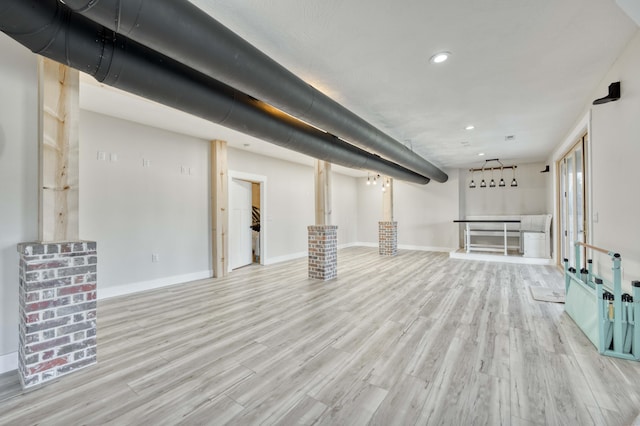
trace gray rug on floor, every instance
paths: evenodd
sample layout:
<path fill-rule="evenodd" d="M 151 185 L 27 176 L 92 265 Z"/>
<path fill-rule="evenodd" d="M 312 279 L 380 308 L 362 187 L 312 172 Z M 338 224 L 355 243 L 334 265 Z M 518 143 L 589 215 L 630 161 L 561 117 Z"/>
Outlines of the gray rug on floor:
<path fill-rule="evenodd" d="M 541 287 L 530 287 L 532 297 L 536 300 L 541 301 L 559 303 L 565 303 L 565 291 L 561 290 Z"/>

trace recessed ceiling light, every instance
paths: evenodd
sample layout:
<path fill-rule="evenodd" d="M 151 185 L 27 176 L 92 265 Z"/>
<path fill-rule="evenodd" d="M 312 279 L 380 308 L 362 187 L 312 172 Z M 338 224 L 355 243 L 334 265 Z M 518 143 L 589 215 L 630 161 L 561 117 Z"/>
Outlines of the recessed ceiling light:
<path fill-rule="evenodd" d="M 465 130 L 472 130 L 476 127 L 472 125 L 467 125 L 465 128 Z"/>
<path fill-rule="evenodd" d="M 440 52 L 435 54 L 430 58 L 430 62 L 433 63 L 441 63 L 446 61 L 451 55 L 451 54 L 452 53 L 444 51 L 446 52 Z"/>
<path fill-rule="evenodd" d="M 484 153 L 479 153 L 478 156 L 483 156 L 486 154 Z"/>

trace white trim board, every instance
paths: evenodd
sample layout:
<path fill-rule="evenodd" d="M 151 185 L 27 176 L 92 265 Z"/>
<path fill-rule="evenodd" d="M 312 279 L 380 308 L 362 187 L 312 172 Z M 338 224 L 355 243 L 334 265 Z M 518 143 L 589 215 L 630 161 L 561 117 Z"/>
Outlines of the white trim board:
<path fill-rule="evenodd" d="M 414 245 L 398 244 L 397 248 L 400 250 L 423 251 L 434 252 L 450 252 L 454 250 L 453 248 L 447 247 L 420 246 Z M 348 246 L 356 246 L 378 248 L 380 243 L 365 242 L 350 243 Z"/>
<path fill-rule="evenodd" d="M 135 293 L 141 292 L 184 283 L 204 279 L 211 278 L 214 273 L 210 270 L 161 278 L 157 279 L 139 282 L 116 286 L 103 288 L 98 287 L 97 294 L 99 300 Z"/>
<path fill-rule="evenodd" d="M 264 260 L 264 265 L 271 265 L 279 263 L 297 259 L 302 258 L 308 256 L 308 251 L 303 251 L 305 252 L 299 252 L 275 257 L 267 259 Z"/>
<path fill-rule="evenodd" d="M 0 374 L 18 369 L 18 352 L 13 352 L 5 355 L 0 355 Z"/>
<path fill-rule="evenodd" d="M 490 262 L 509 263 L 516 264 L 545 265 L 555 265 L 554 259 L 534 258 L 527 258 L 519 256 L 506 256 L 498 254 L 474 253 L 469 253 L 456 251 L 451 251 L 449 254 L 450 259 L 470 260 Z"/>
<path fill-rule="evenodd" d="M 406 250 L 420 251 L 437 252 L 451 252 L 455 248 L 445 247 L 422 246 L 411 245 L 399 244 L 397 249 Z"/>

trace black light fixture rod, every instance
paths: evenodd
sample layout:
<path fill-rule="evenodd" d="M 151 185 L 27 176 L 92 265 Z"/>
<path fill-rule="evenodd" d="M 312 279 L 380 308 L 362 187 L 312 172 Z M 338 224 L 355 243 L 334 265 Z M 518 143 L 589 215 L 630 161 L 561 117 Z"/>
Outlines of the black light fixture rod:
<path fill-rule="evenodd" d="M 471 172 L 482 171 L 484 170 L 489 171 L 493 170 L 510 169 L 515 169 L 518 167 L 515 165 L 509 165 L 511 166 L 492 167 L 472 168 L 468 170 Z M 486 160 L 489 161 L 495 161 L 493 160 Z"/>

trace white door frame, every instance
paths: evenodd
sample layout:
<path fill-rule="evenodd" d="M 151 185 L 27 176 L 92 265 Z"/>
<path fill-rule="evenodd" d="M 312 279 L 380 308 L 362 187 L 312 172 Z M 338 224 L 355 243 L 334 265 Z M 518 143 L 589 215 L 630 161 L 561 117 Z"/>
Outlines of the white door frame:
<path fill-rule="evenodd" d="M 260 184 L 260 236 L 259 240 L 260 244 L 260 264 L 264 265 L 267 258 L 267 245 L 266 241 L 267 229 L 265 226 L 266 220 L 266 194 L 267 176 L 259 175 L 243 172 L 230 170 L 228 172 L 228 183 L 227 187 L 231 189 L 231 180 L 235 178 L 236 179 L 258 183 Z M 227 263 L 228 272 L 232 272 L 230 262 Z M 227 199 L 227 204 L 230 202 Z M 232 237 L 230 234 L 228 238 Z"/>

